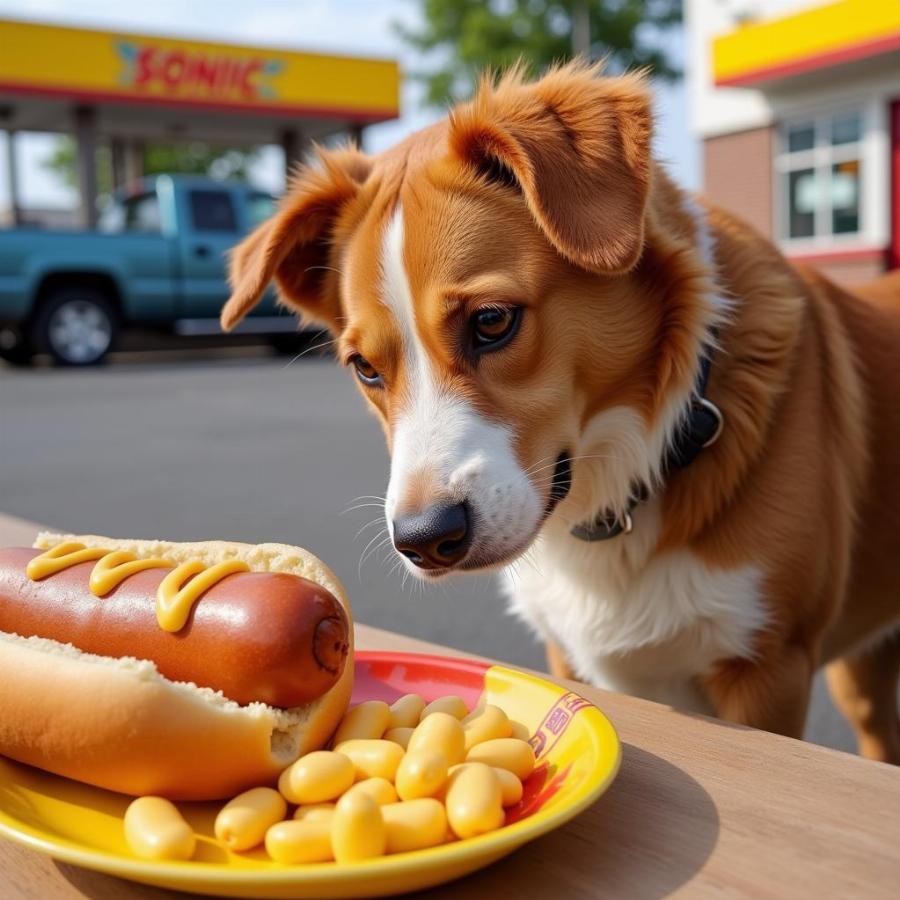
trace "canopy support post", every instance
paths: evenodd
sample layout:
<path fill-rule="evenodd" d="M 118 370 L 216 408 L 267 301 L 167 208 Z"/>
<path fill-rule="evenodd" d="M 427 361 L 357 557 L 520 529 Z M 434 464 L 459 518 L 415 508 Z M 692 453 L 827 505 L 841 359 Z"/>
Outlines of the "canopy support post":
<path fill-rule="evenodd" d="M 98 222 L 97 197 L 96 150 L 96 113 L 94 107 L 80 106 L 75 108 L 75 131 L 77 146 L 77 171 L 81 205 L 81 215 L 83 227 L 87 229 L 95 229 Z"/>
<path fill-rule="evenodd" d="M 13 228 L 22 224 L 22 215 L 19 194 L 18 172 L 16 152 L 17 142 L 17 132 L 10 128 L 7 132 L 7 182 L 11 224 Z"/>

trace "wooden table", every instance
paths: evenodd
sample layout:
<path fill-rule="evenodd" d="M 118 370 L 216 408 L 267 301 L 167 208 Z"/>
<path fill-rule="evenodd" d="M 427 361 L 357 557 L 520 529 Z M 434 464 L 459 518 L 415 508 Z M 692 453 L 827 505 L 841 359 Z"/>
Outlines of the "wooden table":
<path fill-rule="evenodd" d="M 568 686 L 592 700 L 613 720 L 624 744 L 624 759 L 618 779 L 596 805 L 558 831 L 532 843 L 484 871 L 427 893 L 430 898 L 651 898 L 667 896 L 780 898 L 797 897 L 885 898 L 900 896 L 900 770 L 809 744 L 674 711 L 666 707 L 573 683 Z M 0 897 L 4 900 L 51 900 L 89 897 L 101 900 L 166 900 L 182 895 L 125 882 L 57 862 L 8 842 L 0 841 Z M 358 624 L 358 647 L 466 655 L 456 651 Z M 36 525 L 0 515 L 0 546 L 31 543 Z"/>

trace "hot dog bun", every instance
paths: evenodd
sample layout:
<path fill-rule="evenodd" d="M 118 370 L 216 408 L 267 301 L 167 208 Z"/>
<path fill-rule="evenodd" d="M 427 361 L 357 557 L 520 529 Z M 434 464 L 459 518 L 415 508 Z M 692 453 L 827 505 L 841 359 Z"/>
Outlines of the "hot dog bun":
<path fill-rule="evenodd" d="M 155 794 L 178 800 L 206 800 L 230 797 L 248 788 L 273 782 L 279 773 L 298 756 L 325 744 L 349 704 L 353 676 L 351 627 L 349 660 L 335 686 L 309 704 L 284 710 L 257 703 L 242 706 L 209 689 L 165 679 L 151 661 L 93 655 L 55 641 L 0 632 L 0 753 L 16 760 L 101 787 L 133 795 Z M 253 545 L 225 542 L 176 543 L 41 533 L 34 545 L 44 550 L 70 540 L 92 547 L 127 550 L 140 558 L 161 557 L 176 564 L 198 558 L 209 566 L 227 559 L 242 559 L 252 571 L 289 573 L 311 580 L 335 595 L 350 618 L 350 605 L 338 579 L 320 560 L 304 549 L 282 544 Z"/>

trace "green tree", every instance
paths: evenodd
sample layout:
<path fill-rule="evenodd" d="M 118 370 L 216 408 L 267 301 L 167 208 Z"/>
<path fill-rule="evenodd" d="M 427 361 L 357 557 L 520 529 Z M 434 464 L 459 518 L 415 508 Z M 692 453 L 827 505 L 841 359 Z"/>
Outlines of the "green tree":
<path fill-rule="evenodd" d="M 76 187 L 78 182 L 76 168 L 76 141 L 66 134 L 58 139 L 50 155 L 41 160 L 42 167 L 58 176 L 67 187 Z M 102 195 L 112 190 L 112 171 L 109 148 L 105 146 L 100 146 L 97 151 L 97 177 L 98 193 Z"/>
<path fill-rule="evenodd" d="M 146 143 L 143 154 L 143 166 L 146 176 L 168 172 L 187 174 L 210 175 L 219 178 L 231 178 L 244 181 L 248 180 L 248 170 L 257 153 L 256 149 L 246 150 L 217 147 L 201 142 L 173 143 Z M 73 138 L 66 136 L 59 141 L 53 153 L 43 161 L 44 167 L 60 176 L 68 186 L 77 185 L 76 164 L 76 145 Z M 97 161 L 98 190 L 101 194 L 110 192 L 113 183 L 111 157 L 108 146 L 98 146 Z"/>
<path fill-rule="evenodd" d="M 149 175 L 167 172 L 174 172 L 187 174 L 210 175 L 219 178 L 228 178 L 246 181 L 249 176 L 249 167 L 257 155 L 256 149 L 246 150 L 217 147 L 201 142 L 178 144 L 147 144 L 144 153 L 144 171 Z"/>
<path fill-rule="evenodd" d="M 673 80 L 681 74 L 662 42 L 666 32 L 681 22 L 682 0 L 504 0 L 420 0 L 423 23 L 418 29 L 395 25 L 403 41 L 436 62 L 432 68 L 411 73 L 427 85 L 426 99 L 429 104 L 441 105 L 470 96 L 480 74 L 486 69 L 504 69 L 520 60 L 536 74 L 554 63 L 570 59 L 573 54 L 573 25 L 579 36 L 575 43 L 587 48 L 589 59 L 607 58 L 611 73 L 646 66 L 656 77 Z"/>

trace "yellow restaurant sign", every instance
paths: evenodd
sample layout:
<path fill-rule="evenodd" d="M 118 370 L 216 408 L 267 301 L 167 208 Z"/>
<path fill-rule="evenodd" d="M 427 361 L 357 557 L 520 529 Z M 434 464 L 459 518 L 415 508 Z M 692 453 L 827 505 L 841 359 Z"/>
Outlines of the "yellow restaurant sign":
<path fill-rule="evenodd" d="M 0 20 L 0 92 L 55 96 L 87 101 L 120 101 L 192 106 L 246 112 L 336 117 L 356 121 L 380 121 L 398 115 L 399 71 L 395 61 L 345 57 L 209 43 L 132 34 L 96 31 Z"/>
<path fill-rule="evenodd" d="M 824 66 L 833 65 L 900 49 L 900 0 L 837 0 L 808 6 L 791 15 L 744 25 L 716 39 L 713 44 L 713 71 L 716 84 L 722 86 L 752 85 L 764 81 L 808 72 Z"/>

